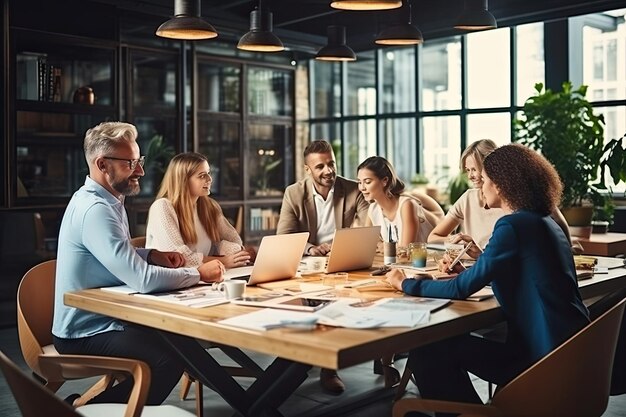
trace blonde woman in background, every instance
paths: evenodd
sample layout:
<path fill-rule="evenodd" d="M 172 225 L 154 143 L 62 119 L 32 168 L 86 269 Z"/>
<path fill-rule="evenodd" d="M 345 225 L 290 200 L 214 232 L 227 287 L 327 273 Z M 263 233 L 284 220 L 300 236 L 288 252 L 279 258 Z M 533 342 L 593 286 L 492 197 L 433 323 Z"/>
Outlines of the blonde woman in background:
<path fill-rule="evenodd" d="M 212 180 L 208 161 L 202 154 L 189 152 L 176 155 L 171 161 L 166 171 L 155 202 L 150 207 L 148 218 L 146 236 L 146 247 L 180 252 L 185 257 L 185 266 L 197 266 L 214 259 L 220 259 L 226 268 L 245 266 L 255 257 L 255 251 L 251 248 L 245 248 L 237 232 L 224 216 L 219 204 L 209 197 Z"/>
<path fill-rule="evenodd" d="M 477 258 L 488 243 L 493 231 L 495 224 L 505 213 L 501 208 L 490 208 L 484 199 L 481 189 L 483 182 L 481 175 L 483 170 L 483 162 L 486 156 L 497 148 L 496 143 L 489 139 L 481 139 L 470 144 L 461 155 L 461 170 L 465 171 L 473 187 L 465 192 L 454 204 L 449 210 L 444 219 L 435 226 L 428 237 L 428 243 L 442 243 L 448 240 L 450 235 L 460 226 L 462 233 L 452 237 L 454 243 L 463 242 L 467 243 L 472 241 L 476 244 L 467 252 L 471 257 Z M 564 232 L 567 238 L 571 241 L 567 223 L 560 211 L 555 207 L 551 215 Z"/>

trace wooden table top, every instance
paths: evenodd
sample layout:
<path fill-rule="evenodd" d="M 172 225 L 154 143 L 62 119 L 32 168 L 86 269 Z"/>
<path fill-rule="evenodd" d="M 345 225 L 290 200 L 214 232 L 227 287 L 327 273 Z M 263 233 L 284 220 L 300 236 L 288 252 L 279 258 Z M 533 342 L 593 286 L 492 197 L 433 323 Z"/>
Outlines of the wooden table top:
<path fill-rule="evenodd" d="M 90 289 L 65 294 L 64 300 L 67 305 L 124 320 L 184 335 L 250 350 L 323 368 L 340 369 L 378 358 L 386 354 L 407 351 L 415 347 L 491 325 L 503 320 L 502 313 L 495 298 L 478 302 L 468 301 L 454 301 L 444 308 L 432 313 L 429 322 L 413 328 L 347 329 L 320 325 L 314 330 L 304 330 L 282 328 L 265 331 L 257 331 L 218 324 L 219 320 L 253 311 L 258 308 L 230 304 L 226 304 L 205 308 L 190 308 L 147 298 L 96 289 Z M 626 268 L 611 269 L 608 274 L 596 274 L 593 278 L 580 282 L 583 298 L 593 297 L 626 286 Z M 370 292 L 359 292 L 353 289 L 353 296 L 368 299 L 381 297 L 404 296 L 400 293 L 388 291 Z M 370 270 L 350 272 L 350 279 L 362 279 L 370 276 Z M 247 293 L 267 291 L 259 288 L 247 287 Z"/>

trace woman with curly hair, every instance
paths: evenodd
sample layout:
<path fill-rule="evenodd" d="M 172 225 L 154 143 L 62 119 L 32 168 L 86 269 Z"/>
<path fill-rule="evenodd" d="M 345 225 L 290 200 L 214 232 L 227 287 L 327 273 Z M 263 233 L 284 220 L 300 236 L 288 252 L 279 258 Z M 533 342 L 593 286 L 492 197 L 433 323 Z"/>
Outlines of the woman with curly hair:
<path fill-rule="evenodd" d="M 490 283 L 506 319 L 508 330 L 506 341 L 502 343 L 467 335 L 453 338 L 415 349 L 411 352 L 408 363 L 416 379 L 419 390 L 423 398 L 480 403 L 480 399 L 472 385 L 468 372 L 499 385 L 505 384 L 583 327 L 589 322 L 587 310 L 582 301 L 578 288 L 574 263 L 567 238 L 550 214 L 561 198 L 562 185 L 556 170 L 543 156 L 521 145 L 513 144 L 499 147 L 485 158 L 482 174 L 482 192 L 487 205 L 500 208 L 506 213 L 496 223 L 489 244 L 474 266 L 447 280 L 409 279 L 398 269 L 387 274 L 387 280 L 397 289 L 409 295 L 463 299 Z"/>
<path fill-rule="evenodd" d="M 218 203 L 209 197 L 212 179 L 208 162 L 205 156 L 198 153 L 190 152 L 176 155 L 170 162 L 163 179 L 156 200 L 150 207 L 148 218 L 146 236 L 146 247 L 182 253 L 185 259 L 185 266 L 197 266 L 214 259 L 220 259 L 226 268 L 230 268 L 247 265 L 255 254 L 253 249 L 244 247 L 241 239 L 237 232 L 224 216 Z"/>
<path fill-rule="evenodd" d="M 460 168 L 466 172 L 467 176 L 473 187 L 462 194 L 449 210 L 443 220 L 436 225 L 428 237 L 428 243 L 442 243 L 449 239 L 456 243 L 468 243 L 472 240 L 475 244 L 467 254 L 476 259 L 482 253 L 482 249 L 487 246 L 497 220 L 505 214 L 501 208 L 489 206 L 481 192 L 482 181 L 483 159 L 498 147 L 491 139 L 481 139 L 472 143 L 462 152 Z M 563 230 L 569 241 L 570 237 L 567 222 L 558 208 L 559 201 L 551 211 L 551 215 Z M 461 231 L 459 235 L 449 236 L 460 226 Z"/>

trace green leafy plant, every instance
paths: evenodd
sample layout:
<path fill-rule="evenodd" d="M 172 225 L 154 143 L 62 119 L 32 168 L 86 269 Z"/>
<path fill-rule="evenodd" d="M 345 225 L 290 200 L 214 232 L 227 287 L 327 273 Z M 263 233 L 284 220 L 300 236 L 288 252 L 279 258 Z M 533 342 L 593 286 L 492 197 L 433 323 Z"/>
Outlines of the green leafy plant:
<path fill-rule="evenodd" d="M 162 135 L 157 134 L 152 137 L 148 143 L 145 154 L 146 161 L 145 168 L 146 173 L 153 172 L 163 175 L 167 166 L 175 154 L 175 149 L 165 141 Z"/>
<path fill-rule="evenodd" d="M 261 177 L 259 179 L 259 189 L 262 191 L 267 191 L 269 188 L 269 182 L 271 171 L 281 164 L 282 160 L 281 158 L 276 159 L 270 158 L 263 158 L 261 165 L 262 171 Z"/>
<path fill-rule="evenodd" d="M 626 182 L 626 153 L 625 149 L 626 145 L 626 134 L 618 139 L 611 139 L 605 146 L 603 150 L 603 155 L 600 162 L 601 172 L 601 178 L 603 178 L 607 169 L 615 184 L 622 182 Z"/>
<path fill-rule="evenodd" d="M 604 117 L 594 113 L 594 109 L 586 98 L 587 86 L 583 85 L 573 90 L 571 82 L 563 82 L 562 91 L 556 92 L 545 88 L 542 83 L 535 84 L 535 89 L 537 94 L 527 99 L 523 107 L 521 117 L 514 121 L 515 140 L 540 152 L 553 164 L 560 176 L 564 186 L 563 196 L 561 208 L 580 206 L 584 203 L 604 206 L 608 199 L 597 191 L 604 186 L 597 183 L 601 157 L 603 152 Z"/>
<path fill-rule="evenodd" d="M 452 205 L 459 199 L 462 194 L 470 188 L 470 185 L 468 180 L 467 175 L 464 171 L 460 171 L 458 174 L 449 181 L 448 186 L 449 203 Z"/>
<path fill-rule="evenodd" d="M 411 183 L 417 185 L 424 185 L 429 184 L 429 179 L 424 174 L 420 173 L 415 173 L 411 179 Z"/>

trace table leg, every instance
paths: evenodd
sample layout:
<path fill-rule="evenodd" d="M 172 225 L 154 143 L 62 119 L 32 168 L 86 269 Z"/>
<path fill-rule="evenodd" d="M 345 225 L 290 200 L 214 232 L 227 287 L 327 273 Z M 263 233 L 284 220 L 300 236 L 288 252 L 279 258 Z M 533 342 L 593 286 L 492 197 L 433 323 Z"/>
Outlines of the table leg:
<path fill-rule="evenodd" d="M 195 378 L 216 392 L 232 407 L 240 413 L 244 415 L 250 415 L 250 409 L 252 402 L 250 398 L 246 392 L 225 369 L 193 338 L 179 335 L 163 331 L 160 334 L 178 354 L 184 362 L 186 366 L 186 370 L 192 374 Z"/>
<path fill-rule="evenodd" d="M 272 363 L 256 380 L 245 393 L 254 401 L 250 408 L 250 414 L 254 416 L 262 415 L 262 411 L 266 411 L 266 415 L 277 416 L 281 415 L 278 411 L 274 411 L 307 379 L 307 372 L 312 366 L 279 358 L 277 358 Z"/>

